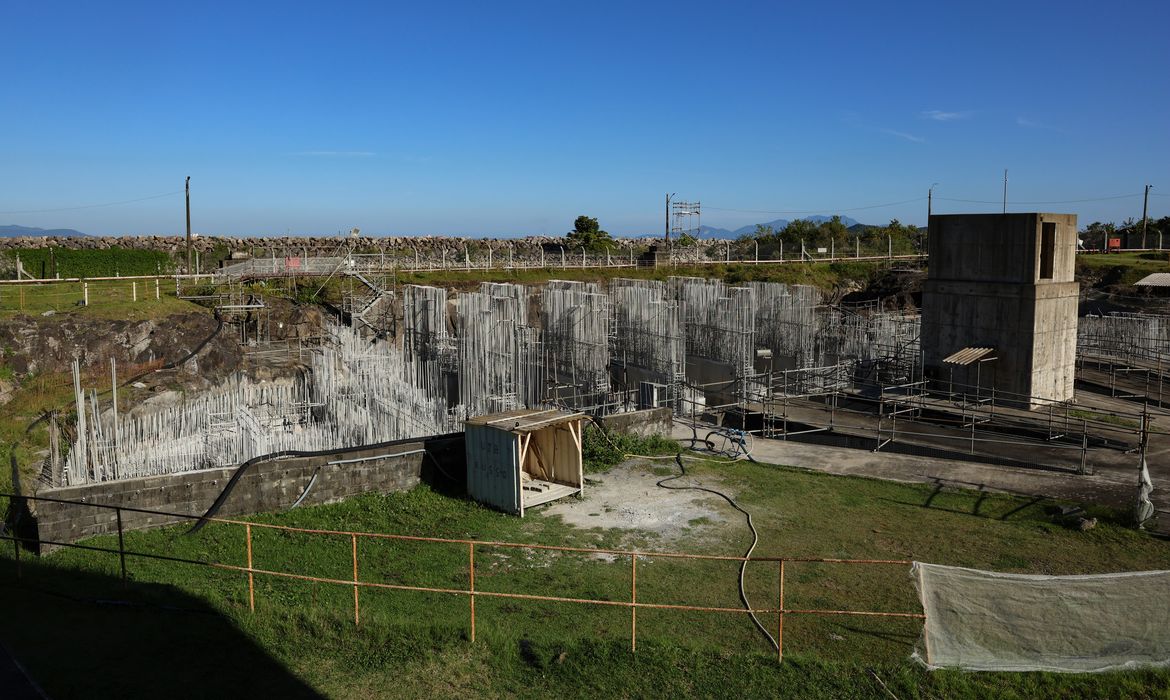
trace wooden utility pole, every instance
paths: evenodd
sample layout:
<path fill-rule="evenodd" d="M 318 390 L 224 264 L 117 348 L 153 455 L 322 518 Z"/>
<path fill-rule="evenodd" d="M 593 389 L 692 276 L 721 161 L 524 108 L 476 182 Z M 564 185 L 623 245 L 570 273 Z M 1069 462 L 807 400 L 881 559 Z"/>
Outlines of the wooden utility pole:
<path fill-rule="evenodd" d="M 185 185 L 186 205 L 186 242 L 187 264 L 187 273 L 191 275 L 192 269 L 192 238 L 191 229 L 190 206 L 190 197 L 189 186 L 190 176 L 187 176 Z"/>
<path fill-rule="evenodd" d="M 1148 202 L 1148 197 L 1151 186 L 1147 184 L 1145 187 L 1145 192 L 1143 202 L 1142 233 L 1142 247 L 1144 250 L 1147 246 L 1147 224 Z"/>

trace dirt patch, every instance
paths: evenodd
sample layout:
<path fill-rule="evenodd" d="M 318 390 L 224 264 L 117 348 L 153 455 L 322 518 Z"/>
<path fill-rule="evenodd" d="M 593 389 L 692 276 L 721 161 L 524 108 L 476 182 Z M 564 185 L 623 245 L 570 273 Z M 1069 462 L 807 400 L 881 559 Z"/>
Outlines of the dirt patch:
<path fill-rule="evenodd" d="M 665 489 L 655 484 L 665 477 L 650 470 L 664 471 L 661 464 L 654 465 L 639 461 L 632 461 L 617 466 L 602 474 L 589 475 L 584 499 L 565 499 L 555 502 L 543 511 L 545 515 L 562 517 L 563 522 L 577 527 L 615 529 L 649 535 L 660 541 L 676 541 L 684 537 L 704 536 L 726 522 L 734 511 L 718 496 L 698 491 Z M 718 489 L 734 496 L 717 478 L 689 476 L 669 482 L 673 486 L 705 486 Z"/>

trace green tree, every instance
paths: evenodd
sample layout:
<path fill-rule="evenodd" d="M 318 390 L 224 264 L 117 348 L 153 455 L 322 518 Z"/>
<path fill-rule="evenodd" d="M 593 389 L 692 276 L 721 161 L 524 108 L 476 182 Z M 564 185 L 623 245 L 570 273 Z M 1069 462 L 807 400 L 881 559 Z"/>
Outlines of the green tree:
<path fill-rule="evenodd" d="M 605 251 L 613 247 L 614 243 L 609 233 L 601 229 L 597 218 L 582 215 L 575 218 L 574 229 L 567 234 L 566 239 L 567 244 L 574 248 L 584 248 L 589 252 Z"/>

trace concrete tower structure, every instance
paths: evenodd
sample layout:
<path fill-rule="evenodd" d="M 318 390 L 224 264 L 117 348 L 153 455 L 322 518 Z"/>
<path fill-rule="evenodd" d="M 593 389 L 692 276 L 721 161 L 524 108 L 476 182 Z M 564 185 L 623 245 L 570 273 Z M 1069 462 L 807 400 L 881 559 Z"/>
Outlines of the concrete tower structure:
<path fill-rule="evenodd" d="M 927 375 L 944 383 L 953 381 L 954 390 L 988 397 L 994 388 L 996 401 L 1035 408 L 1051 402 L 1073 399 L 1079 286 L 1074 277 L 1077 231 L 1077 215 L 1042 213 L 932 215 L 928 221 L 929 270 L 923 293 L 921 346 Z"/>

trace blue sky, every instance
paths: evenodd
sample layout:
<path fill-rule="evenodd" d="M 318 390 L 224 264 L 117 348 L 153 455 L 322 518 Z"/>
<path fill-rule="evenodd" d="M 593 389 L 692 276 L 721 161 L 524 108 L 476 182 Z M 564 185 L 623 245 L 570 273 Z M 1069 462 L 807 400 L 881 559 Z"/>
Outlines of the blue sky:
<path fill-rule="evenodd" d="M 844 213 L 864 222 L 925 222 L 925 191 L 937 181 L 935 212 L 999 211 L 1004 167 L 1009 169 L 1009 209 L 1077 212 L 1082 222 L 1140 217 L 1142 185 L 1154 184 L 1150 216 L 1165 216 L 1170 202 L 1170 55 L 1165 40 L 1170 4 L 1163 2 L 799 3 L 615 3 L 106 3 L 8 2 L 0 12 L 5 38 L 0 47 L 0 224 L 70 227 L 96 234 L 181 233 L 183 177 L 192 176 L 194 230 L 210 234 L 327 234 L 357 226 L 369 234 L 562 234 L 578 214 L 596 216 L 613 234 L 659 233 L 665 192 L 703 202 L 705 224 L 728 227 L 801 215 L 772 212 Z M 1059 204 L 1024 204 L 1117 196 L 1123 199 Z M 157 199 L 82 209 L 68 208 L 153 197 Z"/>

